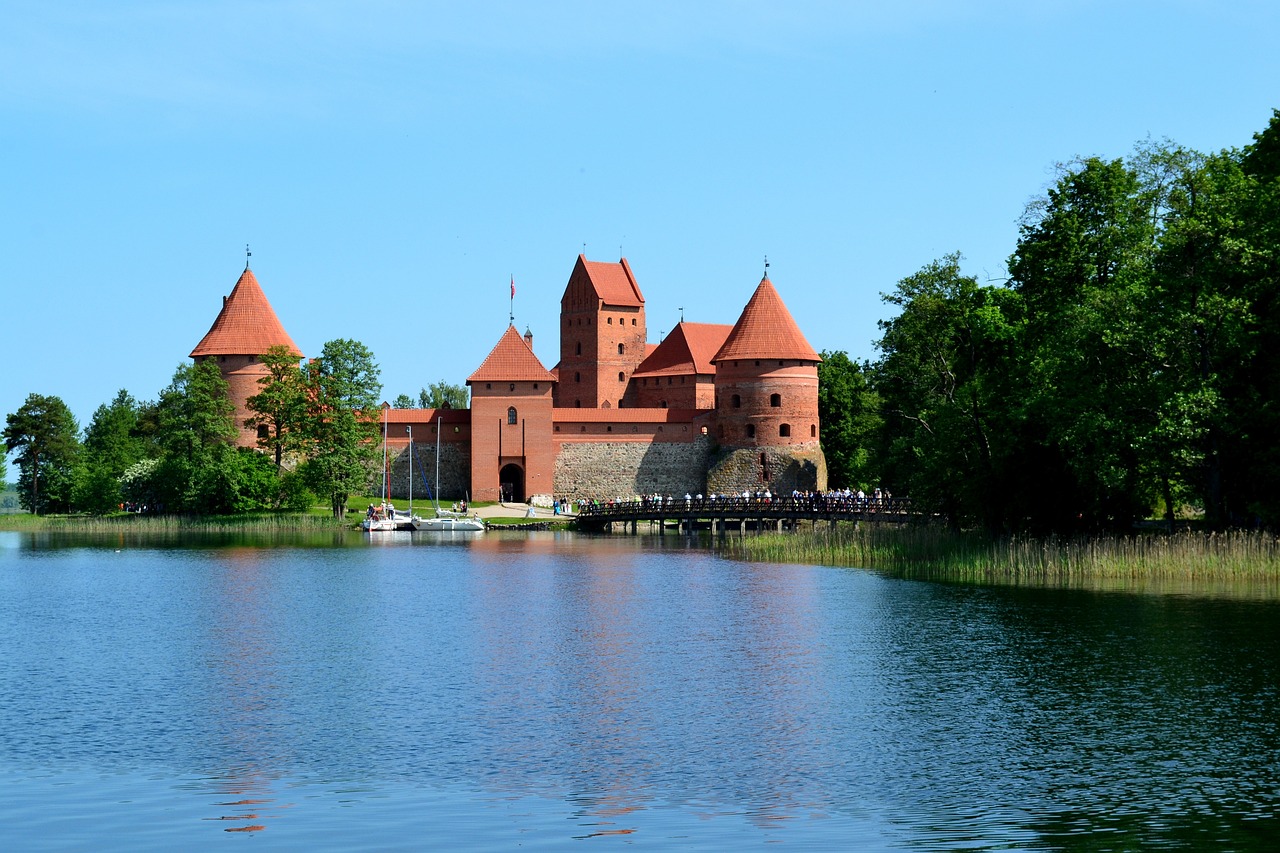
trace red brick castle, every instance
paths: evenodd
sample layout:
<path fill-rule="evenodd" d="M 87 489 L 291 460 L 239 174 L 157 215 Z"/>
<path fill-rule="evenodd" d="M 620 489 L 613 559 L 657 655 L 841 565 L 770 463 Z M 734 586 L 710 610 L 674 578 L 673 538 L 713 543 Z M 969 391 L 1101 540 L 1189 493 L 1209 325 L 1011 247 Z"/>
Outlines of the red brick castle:
<path fill-rule="evenodd" d="M 579 255 L 561 300 L 559 363 L 549 371 L 533 352 L 531 334 L 509 326 L 480 366 L 466 380 L 471 392 L 470 410 L 383 409 L 393 456 L 392 480 L 397 497 L 408 491 L 408 426 L 420 446 L 414 466 L 435 483 L 435 444 L 440 430 L 440 490 L 444 498 L 546 502 L 554 498 L 608 498 L 655 493 L 676 495 L 826 489 L 826 467 L 819 441 L 817 370 L 819 360 L 767 276 L 763 278 L 733 326 L 682 322 L 658 345 L 648 344 L 643 294 L 625 257 L 617 264 L 590 261 Z M 256 446 L 258 434 L 244 425 L 250 414 L 244 404 L 265 374 L 258 357 L 273 345 L 284 345 L 300 355 L 247 265 L 210 329 L 190 355 L 197 360 L 216 358 L 228 382 L 243 446 Z"/>

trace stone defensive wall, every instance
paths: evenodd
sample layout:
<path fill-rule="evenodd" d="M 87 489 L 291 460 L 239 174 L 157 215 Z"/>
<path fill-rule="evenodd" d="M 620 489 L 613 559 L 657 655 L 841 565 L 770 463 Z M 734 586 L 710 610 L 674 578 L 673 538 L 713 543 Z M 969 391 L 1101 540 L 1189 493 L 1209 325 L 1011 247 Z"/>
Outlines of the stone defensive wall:
<path fill-rule="evenodd" d="M 784 496 L 795 490 L 824 492 L 829 484 L 825 459 L 820 445 L 794 447 L 720 448 L 709 461 L 707 479 L 707 494 L 739 495 L 745 492 L 754 493 L 762 489 L 767 481 L 771 490 Z"/>
<path fill-rule="evenodd" d="M 439 483 L 440 499 L 449 503 L 468 497 L 471 475 L 471 419 L 469 409 L 387 409 L 386 414 L 388 478 L 390 496 L 398 502 L 408 499 L 410 462 L 409 432 L 411 428 L 416 455 L 412 463 L 414 500 L 426 500 L 427 493 L 422 472 L 425 471 L 426 485 L 434 492 L 436 485 L 436 443 L 439 430 L 440 458 Z M 381 457 L 375 465 L 370 493 L 377 495 L 381 489 Z"/>
<path fill-rule="evenodd" d="M 708 430 L 711 413 L 706 411 L 663 409 L 562 409 L 555 409 L 552 441 L 557 451 L 552 483 L 556 497 L 609 499 L 656 493 L 676 495 L 706 493 L 706 476 L 715 443 Z"/>

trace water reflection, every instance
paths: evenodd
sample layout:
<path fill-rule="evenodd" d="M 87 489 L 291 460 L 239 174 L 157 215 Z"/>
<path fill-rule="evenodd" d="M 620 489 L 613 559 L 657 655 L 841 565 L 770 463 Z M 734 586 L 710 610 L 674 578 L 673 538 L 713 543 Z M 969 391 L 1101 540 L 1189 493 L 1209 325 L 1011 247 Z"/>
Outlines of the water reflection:
<path fill-rule="evenodd" d="M 136 817 L 151 821 L 157 850 L 232 830 L 304 848 L 311 842 L 391 848 L 466 838 L 472 847 L 561 846 L 565 840 L 613 838 L 651 847 L 790 841 L 803 847 L 1223 847 L 1263 849 L 1276 837 L 1280 779 L 1280 608 L 1273 602 L 919 583 L 853 571 L 727 562 L 674 541 L 624 537 L 596 540 L 548 533 L 487 535 L 463 541 L 255 548 L 234 542 L 151 549 L 43 542 L 0 550 L 0 812 L 37 824 L 54 810 L 108 826 L 122 797 L 103 777 L 151 781 L 153 797 L 128 796 Z M 116 848 L 146 846 L 135 832 L 123 831 Z M 58 774 L 100 780 L 57 788 Z"/>

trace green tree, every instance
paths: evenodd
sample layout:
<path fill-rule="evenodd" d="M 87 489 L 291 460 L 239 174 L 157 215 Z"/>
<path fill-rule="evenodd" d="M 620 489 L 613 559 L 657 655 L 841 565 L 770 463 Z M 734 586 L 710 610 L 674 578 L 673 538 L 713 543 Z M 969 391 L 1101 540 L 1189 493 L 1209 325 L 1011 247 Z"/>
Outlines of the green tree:
<path fill-rule="evenodd" d="M 886 484 L 897 494 L 909 494 L 920 507 L 945 515 L 955 525 L 978 522 L 995 529 L 1006 523 L 1009 495 L 1002 478 L 1007 453 L 1011 452 L 1010 423 L 1018 418 L 1007 385 L 1013 350 L 1021 330 L 1021 306 L 1017 296 L 1003 287 L 981 287 L 973 277 L 961 274 L 959 254 L 951 254 L 904 279 L 883 300 L 901 310 L 895 318 L 881 322 L 880 359 L 874 366 L 876 391 L 880 395 L 885 426 L 883 468 Z"/>
<path fill-rule="evenodd" d="M 303 467 L 306 482 L 315 493 L 326 498 L 335 517 L 343 517 L 349 495 L 364 489 L 369 481 L 371 464 L 378 456 L 380 371 L 371 351 L 359 342 L 342 339 L 326 343 L 320 356 L 307 365 L 309 457 Z"/>
<path fill-rule="evenodd" d="M 237 434 L 234 422 L 234 408 L 228 396 L 228 387 L 215 361 L 205 360 L 198 363 L 179 365 L 170 385 L 162 391 L 156 407 L 157 441 L 162 453 L 155 481 L 158 501 L 164 511 L 207 512 L 229 512 L 234 510 L 237 492 L 232 445 Z"/>
<path fill-rule="evenodd" d="M 419 404 L 420 408 L 437 409 L 466 409 L 469 404 L 468 390 L 463 386 L 455 385 L 441 380 L 419 390 Z"/>
<path fill-rule="evenodd" d="M 272 453 L 278 475 L 285 457 L 301 451 L 306 444 L 307 391 L 299 357 L 287 345 L 272 346 L 259 360 L 267 368 L 268 374 L 258 380 L 261 390 L 245 402 L 253 413 L 246 423 L 252 428 L 265 428 L 265 434 L 259 434 L 258 446 Z"/>
<path fill-rule="evenodd" d="M 94 514 L 104 514 L 116 510 L 122 499 L 120 479 L 125 470 L 142 458 L 143 443 L 138 434 L 138 403 L 122 388 L 110 404 L 99 405 L 85 431 L 83 465 L 73 494 L 76 509 Z"/>
<path fill-rule="evenodd" d="M 1050 488 L 1044 497 L 1053 503 L 1051 526 L 1063 529 L 1077 516 L 1084 525 L 1124 528 L 1147 513 L 1155 497 L 1150 461 L 1141 451 L 1154 446 L 1147 438 L 1155 427 L 1156 392 L 1149 381 L 1158 360 L 1147 314 L 1157 225 L 1151 212 L 1160 205 L 1135 169 L 1119 160 L 1088 159 L 1059 180 L 1036 216 L 1026 222 L 1010 266 L 1013 287 L 1027 307 L 1025 370 L 1028 439 L 1039 444 L 1038 476 Z"/>
<path fill-rule="evenodd" d="M 414 401 L 408 395 L 400 394 L 395 397 L 391 404 L 392 408 L 399 409 L 410 409 L 414 407 Z"/>
<path fill-rule="evenodd" d="M 880 479 L 872 459 L 881 426 L 880 399 L 871 386 L 869 365 L 853 362 L 844 351 L 824 352 L 818 368 L 818 400 L 819 418 L 822 425 L 822 449 L 827 462 L 829 482 L 836 486 L 870 488 Z"/>
<path fill-rule="evenodd" d="M 7 453 L 16 453 L 19 470 L 18 491 L 21 504 L 27 510 L 38 515 L 50 512 L 67 512 L 71 509 L 76 467 L 81 449 L 78 426 L 71 412 L 60 398 L 32 393 L 17 411 L 8 415 L 3 435 Z"/>

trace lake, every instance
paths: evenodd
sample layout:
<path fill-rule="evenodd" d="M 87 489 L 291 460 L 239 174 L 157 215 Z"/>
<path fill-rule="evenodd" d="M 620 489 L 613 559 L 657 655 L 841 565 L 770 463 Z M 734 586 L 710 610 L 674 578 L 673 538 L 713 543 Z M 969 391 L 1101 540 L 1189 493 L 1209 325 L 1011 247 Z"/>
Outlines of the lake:
<path fill-rule="evenodd" d="M 983 587 L 899 579 L 861 570 L 732 562 L 676 537 L 587 537 L 561 533 L 363 537 L 359 534 L 139 539 L 0 532 L 0 812 L 7 850 L 606 850 L 718 850 L 778 845 L 797 850 L 1161 849 L 1272 850 L 1280 838 L 1280 602 L 1265 598 Z"/>

